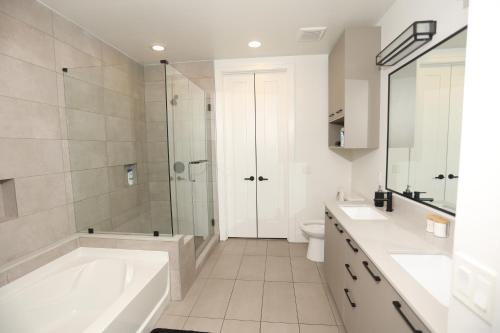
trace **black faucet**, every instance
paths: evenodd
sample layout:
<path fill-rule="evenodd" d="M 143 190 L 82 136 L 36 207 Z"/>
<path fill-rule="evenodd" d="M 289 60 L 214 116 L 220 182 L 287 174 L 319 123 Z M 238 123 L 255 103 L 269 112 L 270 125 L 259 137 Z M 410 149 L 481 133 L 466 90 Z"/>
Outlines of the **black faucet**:
<path fill-rule="evenodd" d="M 393 202 L 393 193 L 389 191 L 387 192 L 381 192 L 385 195 L 385 199 L 384 197 L 380 198 L 378 197 L 374 198 L 374 202 L 376 206 L 380 206 L 376 204 L 382 204 L 383 207 L 383 202 L 386 202 L 386 211 L 388 212 L 392 212 L 393 210 L 392 206 Z"/>
<path fill-rule="evenodd" d="M 420 194 L 426 193 L 427 192 L 415 191 L 414 194 L 414 199 L 418 201 L 427 201 L 431 202 L 435 200 L 432 198 L 422 198 L 421 199 Z"/>

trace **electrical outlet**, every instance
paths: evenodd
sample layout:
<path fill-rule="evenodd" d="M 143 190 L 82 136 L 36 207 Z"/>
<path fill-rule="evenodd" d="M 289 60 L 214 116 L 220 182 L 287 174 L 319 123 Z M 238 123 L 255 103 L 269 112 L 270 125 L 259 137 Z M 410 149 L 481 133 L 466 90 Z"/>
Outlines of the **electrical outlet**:
<path fill-rule="evenodd" d="M 454 256 L 453 281 L 452 294 L 474 312 L 487 322 L 491 324 L 493 319 L 494 299 L 496 272 L 484 266 L 471 258 L 459 253 Z"/>

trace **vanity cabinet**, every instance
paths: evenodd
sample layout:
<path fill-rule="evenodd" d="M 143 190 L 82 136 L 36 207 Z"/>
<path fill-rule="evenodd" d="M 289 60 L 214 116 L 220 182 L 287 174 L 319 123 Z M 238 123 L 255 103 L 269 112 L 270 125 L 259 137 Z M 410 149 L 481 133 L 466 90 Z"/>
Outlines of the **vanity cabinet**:
<path fill-rule="evenodd" d="M 329 56 L 329 145 L 331 149 L 362 148 L 378 148 L 380 76 L 379 70 L 375 63 L 375 57 L 380 48 L 380 27 L 375 27 L 347 28 L 334 47 Z M 344 127 L 344 142 L 341 146 L 340 133 Z"/>
<path fill-rule="evenodd" d="M 327 280 L 327 284 L 335 300 L 339 300 L 344 298 L 344 275 L 345 269 L 343 266 L 345 262 L 344 256 L 345 254 L 344 236 L 345 232 L 333 215 L 327 210 L 325 212 L 325 239 L 331 240 L 325 243 L 325 269 Z"/>
<path fill-rule="evenodd" d="M 399 295 L 338 221 L 330 211 L 326 209 L 325 214 L 325 267 L 327 283 L 340 313 L 347 333 L 413 333 L 417 332 L 426 333 L 430 332 Z"/>

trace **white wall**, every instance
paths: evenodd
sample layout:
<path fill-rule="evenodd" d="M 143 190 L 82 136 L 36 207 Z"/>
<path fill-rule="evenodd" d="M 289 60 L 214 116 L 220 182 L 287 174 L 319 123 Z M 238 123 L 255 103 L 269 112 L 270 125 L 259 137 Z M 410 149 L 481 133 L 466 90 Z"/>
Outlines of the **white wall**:
<path fill-rule="evenodd" d="M 498 100 L 500 69 L 498 62 L 500 58 L 500 48 L 497 42 L 500 31 L 498 24 L 498 14 L 500 10 L 500 2 L 496 0 L 471 1 L 470 11 L 466 61 L 466 68 L 460 168 L 460 184 L 458 190 L 458 206 L 456 222 L 454 253 L 465 255 L 497 273 L 496 282 L 496 291 L 492 296 L 496 306 L 491 327 L 454 298 L 449 309 L 449 333 L 472 332 L 476 333 L 491 332 L 500 332 L 500 263 L 498 256 L 500 252 L 500 208 L 498 196 L 500 181 L 498 174 L 500 167 L 500 137 L 498 130 L 500 119 Z"/>
<path fill-rule="evenodd" d="M 397 0 L 384 15 L 378 23 L 381 27 L 381 47 L 384 47 L 397 36 L 414 21 L 432 19 L 437 20 L 437 32 L 432 41 L 416 52 L 421 53 L 447 37 L 467 24 L 467 10 L 463 8 L 463 2 L 455 0 Z M 403 64 L 405 59 L 398 65 L 381 70 L 381 86 L 380 135 L 379 148 L 368 153 L 358 151 L 352 164 L 352 190 L 367 197 L 371 198 L 379 183 L 385 184 L 385 169 L 387 126 L 387 75 Z M 397 197 L 396 204 L 401 201 Z M 416 55 L 412 54 L 407 60 Z"/>
<path fill-rule="evenodd" d="M 219 60 L 215 61 L 216 80 L 223 70 L 229 68 L 233 71 L 253 69 L 257 70 L 272 67 L 277 64 L 284 64 L 293 71 L 294 80 L 295 124 L 290 131 L 294 148 L 290 163 L 290 230 L 288 240 L 293 241 L 306 241 L 300 231 L 299 224 L 301 220 L 310 219 L 323 219 L 324 213 L 324 201 L 333 198 L 337 190 L 342 187 L 347 193 L 350 188 L 350 173 L 351 163 L 328 149 L 328 55 L 308 55 L 304 56 Z M 219 201 L 224 205 L 222 189 L 223 179 L 219 178 Z M 225 239 L 223 234 L 224 212 L 220 207 L 221 239 Z M 224 142 L 218 138 L 217 142 Z"/>
<path fill-rule="evenodd" d="M 328 147 L 328 55 L 318 55 L 316 56 L 295 56 L 295 73 L 296 77 L 295 88 L 296 97 L 295 101 L 296 105 L 295 148 L 295 180 L 292 193 L 294 199 L 291 206 L 293 210 L 291 216 L 296 220 L 297 240 L 302 240 L 302 235 L 298 227 L 301 220 L 310 219 L 324 219 L 324 200 L 333 199 L 338 189 L 343 188 L 345 192 L 349 192 L 350 186 L 351 163 L 333 152 Z"/>

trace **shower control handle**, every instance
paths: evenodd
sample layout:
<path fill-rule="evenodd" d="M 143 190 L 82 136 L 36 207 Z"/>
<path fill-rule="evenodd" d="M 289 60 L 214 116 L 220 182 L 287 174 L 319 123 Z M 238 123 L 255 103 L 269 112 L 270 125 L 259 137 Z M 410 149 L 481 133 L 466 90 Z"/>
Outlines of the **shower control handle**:
<path fill-rule="evenodd" d="M 270 179 L 266 178 L 265 178 L 261 176 L 259 176 L 258 179 L 260 181 L 266 181 Z"/>
<path fill-rule="evenodd" d="M 253 176 L 251 176 L 247 178 L 244 178 L 244 180 L 254 181 L 255 177 Z"/>

